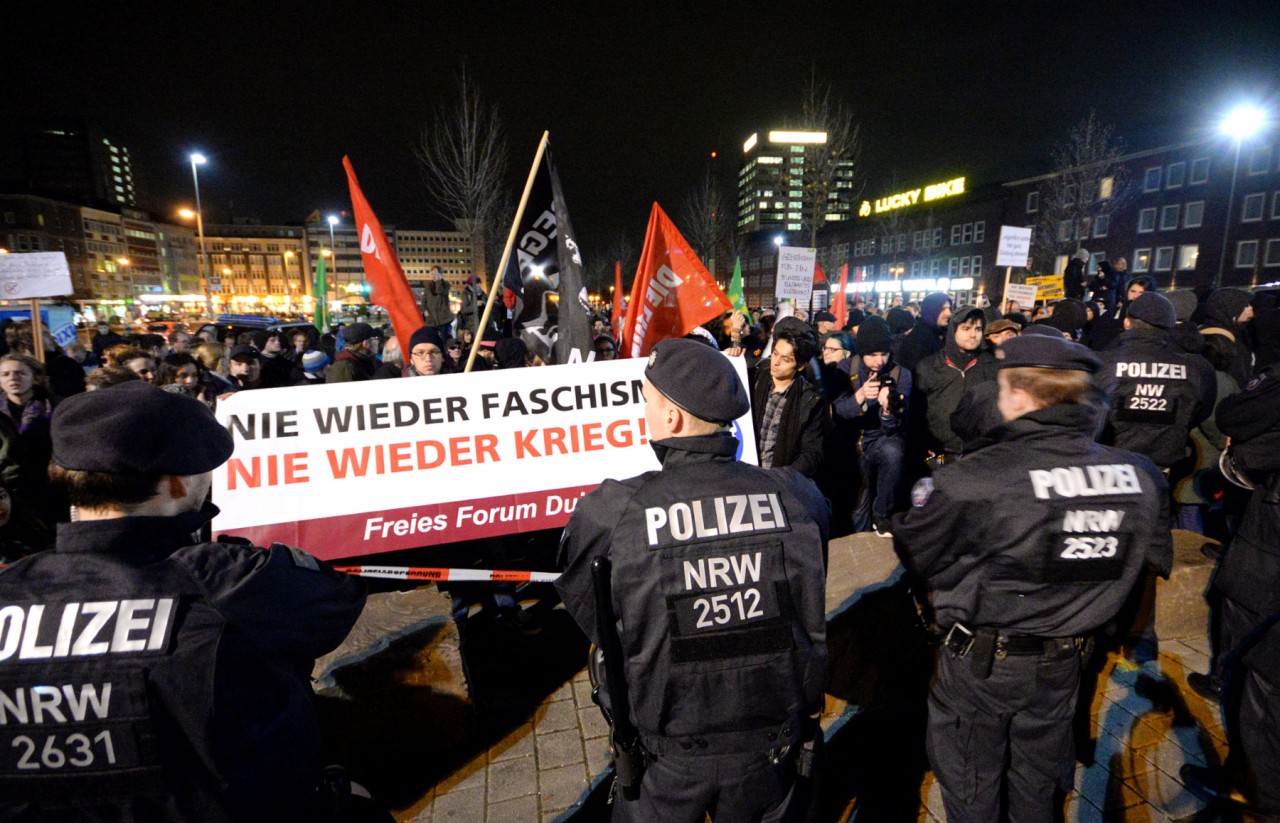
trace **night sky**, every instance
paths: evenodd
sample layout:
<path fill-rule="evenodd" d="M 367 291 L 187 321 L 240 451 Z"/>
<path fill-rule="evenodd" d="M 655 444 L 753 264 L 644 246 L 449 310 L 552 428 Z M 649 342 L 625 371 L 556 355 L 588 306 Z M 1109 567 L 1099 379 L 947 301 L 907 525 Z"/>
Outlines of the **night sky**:
<path fill-rule="evenodd" d="M 589 256 L 624 235 L 638 248 L 654 199 L 678 220 L 682 202 L 718 151 L 715 172 L 732 185 L 746 135 L 795 120 L 800 92 L 811 70 L 853 108 L 863 128 L 867 195 L 885 194 L 895 180 L 915 185 L 967 174 L 970 188 L 1047 171 L 1051 145 L 1092 107 L 1136 150 L 1186 140 L 1213 127 L 1229 103 L 1246 96 L 1280 109 L 1280 16 L 1274 2 L 1156 3 L 1139 2 L 763 3 L 687 0 L 683 3 L 511 3 L 462 1 L 455 4 L 399 2 L 24 3 L 3 13 L 6 32 L 0 54 L 0 181 L 19 174 L 12 120 L 23 115 L 84 116 L 132 149 L 142 206 L 162 215 L 192 202 L 187 152 L 199 149 L 211 158 L 200 176 L 209 221 L 244 215 L 267 222 L 300 221 L 312 210 L 350 209 L 340 157 L 349 153 L 369 199 L 383 221 L 406 227 L 441 227 L 411 150 L 436 105 L 453 94 L 462 64 L 503 113 L 512 148 L 511 187 L 517 196 L 541 131 L 547 128 L 579 241 Z"/>

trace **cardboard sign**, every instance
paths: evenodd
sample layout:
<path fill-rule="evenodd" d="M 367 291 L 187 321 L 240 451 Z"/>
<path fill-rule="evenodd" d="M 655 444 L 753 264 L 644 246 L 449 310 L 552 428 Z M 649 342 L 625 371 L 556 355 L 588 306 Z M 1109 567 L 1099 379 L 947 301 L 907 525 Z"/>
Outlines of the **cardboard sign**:
<path fill-rule="evenodd" d="M 1001 225 L 1000 235 L 996 263 L 997 267 L 1024 267 L 1028 266 L 1032 229 Z"/>
<path fill-rule="evenodd" d="M 1004 296 L 1004 302 L 1014 301 L 1021 307 L 1030 307 L 1034 305 L 1036 301 L 1038 287 L 1034 285 L 1016 284 L 1011 283 L 1007 286 Z"/>
<path fill-rule="evenodd" d="M 628 360 L 241 392 L 218 404 L 218 419 L 235 437 L 235 454 L 214 473 L 213 499 L 221 511 L 213 524 L 214 535 L 238 535 L 261 545 L 279 542 L 302 547 L 323 559 L 342 558 L 564 526 L 582 496 L 606 479 L 623 479 L 660 467 L 648 440 L 641 391 L 647 359 Z M 742 460 L 754 463 L 757 455 L 750 411 L 734 423 Z M 742 380 L 747 379 L 743 358 L 731 358 Z"/>
<path fill-rule="evenodd" d="M 70 295 L 74 292 L 65 252 L 36 252 L 31 253 L 10 253 L 0 255 L 0 299 L 8 300 L 29 299 Z"/>
<path fill-rule="evenodd" d="M 813 282 L 816 260 L 816 249 L 783 246 L 779 248 L 778 267 L 776 276 L 775 295 L 779 301 L 787 299 L 807 304 L 813 292 Z"/>
<path fill-rule="evenodd" d="M 1026 284 L 1038 286 L 1038 299 L 1048 301 L 1065 298 L 1063 275 L 1044 275 L 1026 278 Z"/>

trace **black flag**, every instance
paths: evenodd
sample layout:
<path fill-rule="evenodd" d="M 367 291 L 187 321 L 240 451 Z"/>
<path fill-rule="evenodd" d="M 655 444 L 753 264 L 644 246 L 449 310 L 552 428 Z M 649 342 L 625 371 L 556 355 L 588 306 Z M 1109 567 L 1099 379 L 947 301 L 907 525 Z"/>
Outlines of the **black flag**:
<path fill-rule="evenodd" d="M 580 362 L 594 357 L 588 299 L 582 273 L 582 259 L 569 218 L 558 178 L 547 149 L 537 172 L 503 279 L 504 301 L 512 313 L 513 332 L 521 338 L 529 349 L 549 364 Z"/>

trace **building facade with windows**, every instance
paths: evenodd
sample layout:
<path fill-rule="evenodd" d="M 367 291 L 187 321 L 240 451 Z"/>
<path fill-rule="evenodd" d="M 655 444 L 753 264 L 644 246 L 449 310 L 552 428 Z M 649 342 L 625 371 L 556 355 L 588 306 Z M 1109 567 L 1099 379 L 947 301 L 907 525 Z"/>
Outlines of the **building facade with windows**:
<path fill-rule="evenodd" d="M 135 207 L 137 201 L 132 160 L 129 150 L 78 118 L 28 118 L 19 123 L 23 160 L 23 181 L 29 192 L 90 205 Z"/>
<path fill-rule="evenodd" d="M 1130 274 L 1150 275 L 1161 289 L 1219 285 L 1251 288 L 1280 282 L 1280 136 L 1274 131 L 1241 143 L 1237 162 L 1235 141 L 1218 137 L 1127 154 L 1083 193 L 1085 201 L 1072 218 L 1044 223 L 1044 210 L 1053 188 L 1053 174 L 973 188 L 971 182 L 940 181 L 868 197 L 851 220 L 826 226 L 817 237 L 817 262 L 834 285 L 843 266 L 849 266 L 849 291 L 884 306 L 900 295 L 908 301 L 934 290 L 951 292 L 959 302 L 1001 295 L 1006 271 L 995 265 L 1001 225 L 1032 227 L 1035 232 L 1052 232 L 1056 251 L 1044 265 L 1010 271 L 1014 283 L 1032 274 L 1061 274 L 1076 248 L 1089 252 L 1088 272 L 1095 275 L 1099 262 L 1126 258 Z M 744 286 L 751 306 L 772 305 L 777 259 L 774 237 L 759 231 L 747 239 L 743 260 Z M 787 245 L 805 245 L 801 236 L 788 231 L 780 236 Z M 819 294 L 814 305 L 822 305 L 826 296 Z"/>
<path fill-rule="evenodd" d="M 830 181 L 815 179 L 827 162 L 821 154 L 826 151 L 827 136 L 826 132 L 771 130 L 750 135 L 743 145 L 743 163 L 739 173 L 736 230 L 739 235 L 765 230 L 801 231 L 815 221 L 831 223 L 849 220 L 853 212 L 854 169 L 852 163 L 844 160 L 834 160 Z M 813 202 L 814 197 L 822 198 L 822 202 Z"/>

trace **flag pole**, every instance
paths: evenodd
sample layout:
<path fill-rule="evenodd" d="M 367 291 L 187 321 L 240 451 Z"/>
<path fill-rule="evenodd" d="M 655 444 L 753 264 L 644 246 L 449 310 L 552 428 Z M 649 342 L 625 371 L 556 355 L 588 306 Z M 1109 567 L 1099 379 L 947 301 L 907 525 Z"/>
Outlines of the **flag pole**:
<path fill-rule="evenodd" d="M 526 205 L 548 142 L 549 132 L 545 130 L 542 135 L 517 209 L 514 217 L 506 244 L 496 273 L 491 284 L 485 307 L 479 322 L 477 330 L 478 337 L 474 340 L 463 373 L 469 373 L 472 369 L 484 332 L 487 328 L 497 293 L 501 286 Z"/>

